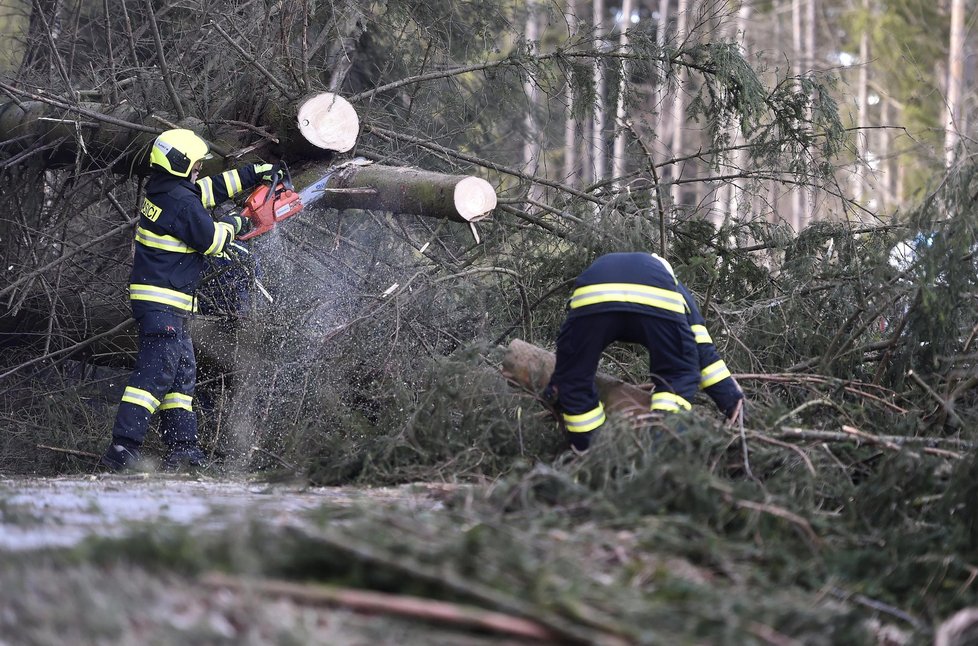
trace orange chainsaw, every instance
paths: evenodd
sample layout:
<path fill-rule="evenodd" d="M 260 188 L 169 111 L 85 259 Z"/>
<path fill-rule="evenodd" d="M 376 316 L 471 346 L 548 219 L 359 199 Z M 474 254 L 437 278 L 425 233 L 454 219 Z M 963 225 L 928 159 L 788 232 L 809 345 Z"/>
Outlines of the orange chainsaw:
<path fill-rule="evenodd" d="M 270 170 L 271 184 L 262 184 L 249 195 L 240 214 L 251 221 L 252 229 L 245 234 L 238 237 L 239 240 L 248 240 L 273 230 L 276 224 L 299 213 L 304 208 L 299 194 L 295 192 L 287 166 L 280 160 Z"/>

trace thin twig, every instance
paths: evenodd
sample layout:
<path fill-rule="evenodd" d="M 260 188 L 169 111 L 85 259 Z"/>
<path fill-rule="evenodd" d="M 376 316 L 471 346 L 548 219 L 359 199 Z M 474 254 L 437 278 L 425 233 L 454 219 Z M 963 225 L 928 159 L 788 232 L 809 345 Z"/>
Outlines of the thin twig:
<path fill-rule="evenodd" d="M 156 47 L 157 59 L 163 80 L 168 91 L 179 119 L 182 120 L 186 118 L 186 114 L 181 100 L 172 82 L 172 78 L 166 58 L 152 0 L 146 0 L 146 5 L 150 29 Z"/>
<path fill-rule="evenodd" d="M 27 367 L 52 358 L 62 355 L 69 356 L 93 343 L 98 340 L 115 334 L 125 329 L 136 321 L 130 317 L 110 330 L 94 336 L 63 349 L 54 351 L 21 364 L 0 375 L 1 380 Z"/>
<path fill-rule="evenodd" d="M 97 460 L 102 457 L 98 454 L 86 451 L 51 446 L 43 444 L 35 444 L 36 448 L 65 454 L 80 457 L 89 458 Z"/>
<path fill-rule="evenodd" d="M 226 31 L 215 21 L 211 21 L 211 24 L 230 45 L 231 45 L 277 89 L 285 96 L 290 99 L 295 99 L 293 95 L 279 80 L 275 75 L 270 72 L 253 56 L 248 52 Z"/>
<path fill-rule="evenodd" d="M 933 400 L 937 402 L 939 406 L 946 414 L 955 428 L 959 428 L 963 427 L 963 422 L 953 409 L 951 404 L 946 401 L 937 393 L 912 370 L 908 370 L 907 376 L 914 380 Z"/>

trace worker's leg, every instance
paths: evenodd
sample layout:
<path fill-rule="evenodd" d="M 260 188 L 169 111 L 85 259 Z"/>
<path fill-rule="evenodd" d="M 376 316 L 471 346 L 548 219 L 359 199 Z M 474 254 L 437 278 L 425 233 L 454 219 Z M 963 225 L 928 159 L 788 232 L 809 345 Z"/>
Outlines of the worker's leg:
<path fill-rule="evenodd" d="M 108 466 L 119 469 L 129 467 L 138 457 L 138 450 L 145 438 L 151 416 L 158 410 L 162 399 L 172 386 L 180 359 L 181 351 L 178 331 L 185 322 L 181 317 L 169 313 L 150 311 L 139 316 L 139 348 L 135 368 L 131 374 L 118 409 L 112 433 L 112 442 L 102 462 Z"/>
<path fill-rule="evenodd" d="M 651 409 L 672 412 L 689 409 L 693 398 L 698 390 L 700 377 L 695 339 L 688 325 L 665 318 L 642 315 L 632 315 L 627 321 L 627 340 L 645 345 L 649 354 L 650 378 L 656 387 L 652 397 Z"/>
<path fill-rule="evenodd" d="M 600 401 L 595 383 L 595 375 L 602 352 L 611 343 L 620 337 L 620 313 L 610 312 L 568 318 L 562 325 L 557 339 L 556 360 L 555 368 L 548 388 L 555 391 L 570 444 L 576 449 L 583 450 L 588 448 L 595 432 L 602 426 L 606 419 L 603 406 Z"/>
<path fill-rule="evenodd" d="M 198 445 L 196 415 L 193 409 L 193 403 L 196 380 L 196 362 L 188 321 L 179 333 L 180 353 L 173 383 L 169 392 L 163 396 L 159 410 L 161 418 L 160 431 L 162 439 L 168 449 L 163 464 L 164 468 L 176 468 L 184 464 L 199 466 L 203 464 L 204 456 Z"/>

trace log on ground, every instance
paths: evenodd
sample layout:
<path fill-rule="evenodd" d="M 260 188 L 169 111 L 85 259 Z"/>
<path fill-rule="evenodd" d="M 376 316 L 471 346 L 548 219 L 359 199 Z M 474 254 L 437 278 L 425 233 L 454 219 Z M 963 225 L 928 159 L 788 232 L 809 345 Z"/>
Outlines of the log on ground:
<path fill-rule="evenodd" d="M 502 372 L 504 376 L 531 392 L 540 395 L 548 384 L 555 365 L 555 355 L 536 346 L 515 338 L 507 347 L 502 363 Z M 609 415 L 617 415 L 630 419 L 637 419 L 648 415 L 650 407 L 650 392 L 611 376 L 599 372 L 595 379 L 600 399 Z"/>

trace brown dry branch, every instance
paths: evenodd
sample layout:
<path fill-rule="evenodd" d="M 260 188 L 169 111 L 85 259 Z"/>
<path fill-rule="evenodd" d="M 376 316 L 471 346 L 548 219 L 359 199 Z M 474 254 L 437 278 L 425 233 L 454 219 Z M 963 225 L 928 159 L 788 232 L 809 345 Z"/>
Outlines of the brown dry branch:
<path fill-rule="evenodd" d="M 816 550 L 821 547 L 821 539 L 814 530 L 808 520 L 784 508 L 774 505 L 739 499 L 734 499 L 728 496 L 725 496 L 729 502 L 740 508 L 762 512 L 788 521 L 797 526 L 808 540 L 811 546 Z"/>
<path fill-rule="evenodd" d="M 946 401 L 937 393 L 921 378 L 913 370 L 909 370 L 907 374 L 926 394 L 934 400 L 945 414 L 955 428 L 963 428 L 963 422 L 953 408 L 953 401 Z"/>
<path fill-rule="evenodd" d="M 841 387 L 844 391 L 877 404 L 893 412 L 905 415 L 908 411 L 885 398 L 896 398 L 898 393 L 877 384 L 859 381 L 845 380 L 827 376 L 815 374 L 775 373 L 762 374 L 756 373 L 739 373 L 734 376 L 739 381 L 755 381 L 791 385 L 818 385 L 836 388 Z M 877 391 L 875 394 L 866 391 Z"/>
<path fill-rule="evenodd" d="M 418 581 L 432 584 L 485 605 L 498 611 L 528 619 L 545 627 L 564 644 L 586 644 L 610 646 L 624 646 L 633 642 L 621 627 L 614 624 L 609 618 L 588 617 L 586 626 L 572 621 L 483 584 L 441 568 L 431 568 L 402 556 L 396 556 L 374 546 L 352 540 L 348 537 L 334 531 L 291 528 L 309 540 L 319 542 L 357 562 L 373 567 L 379 567 Z"/>
<path fill-rule="evenodd" d="M 813 477 L 817 476 L 816 470 L 811 460 L 800 448 L 789 443 L 778 440 L 759 432 L 751 432 L 746 434 L 752 439 L 755 439 L 763 443 L 771 444 L 777 446 L 791 450 L 797 453 L 802 460 Z"/>
<path fill-rule="evenodd" d="M 283 596 L 300 603 L 337 605 L 358 612 L 394 615 L 443 624 L 484 630 L 529 640 L 545 642 L 559 642 L 558 635 L 546 627 L 533 621 L 475 607 L 412 596 L 391 594 L 319 584 L 307 584 L 284 581 L 250 579 L 215 573 L 210 573 L 201 580 L 205 586 L 242 592 L 256 592 L 264 595 Z"/>
<path fill-rule="evenodd" d="M 973 443 L 954 438 L 920 437 L 884 435 L 874 435 L 845 425 L 842 432 L 782 426 L 775 431 L 769 433 L 780 439 L 795 439 L 822 442 L 851 442 L 855 440 L 884 447 L 893 450 L 899 450 L 905 446 L 927 445 L 920 448 L 923 452 L 937 456 L 957 459 L 964 458 L 963 454 L 932 446 L 942 444 L 949 445 L 966 450 L 971 450 L 975 447 Z M 753 431 L 752 434 L 764 434 L 759 431 Z"/>
<path fill-rule="evenodd" d="M 61 453 L 78 457 L 90 458 L 91 459 L 98 460 L 101 456 L 98 454 L 86 451 L 51 446 L 43 444 L 35 444 L 36 448 L 49 451 Z"/>
<path fill-rule="evenodd" d="M 136 320 L 130 317 L 121 323 L 111 329 L 83 340 L 68 347 L 53 351 L 20 364 L 1 374 L 0 379 L 1 380 L 17 372 L 22 369 L 59 356 L 66 358 L 83 349 L 103 338 L 111 337 L 121 332 L 130 326 Z"/>

